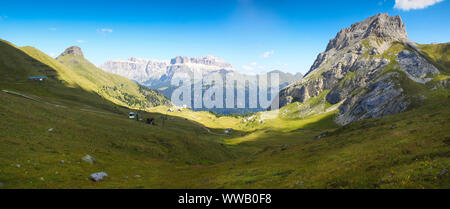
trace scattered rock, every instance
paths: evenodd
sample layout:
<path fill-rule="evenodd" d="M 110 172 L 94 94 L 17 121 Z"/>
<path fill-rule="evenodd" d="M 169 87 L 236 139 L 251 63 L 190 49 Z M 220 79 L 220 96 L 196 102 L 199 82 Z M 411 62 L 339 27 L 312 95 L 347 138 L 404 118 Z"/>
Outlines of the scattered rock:
<path fill-rule="evenodd" d="M 448 171 L 449 170 L 445 169 L 441 171 L 439 175 L 439 177 L 441 177 L 448 173 Z"/>
<path fill-rule="evenodd" d="M 133 177 L 137 178 L 141 178 L 141 176 L 140 175 L 136 175 Z"/>
<path fill-rule="evenodd" d="M 47 130 L 50 132 L 54 132 L 52 131 L 55 129 L 51 128 Z"/>
<path fill-rule="evenodd" d="M 44 177 L 40 177 L 41 182 L 42 181 L 45 181 Z"/>
<path fill-rule="evenodd" d="M 230 129 L 226 129 L 224 132 L 227 134 L 229 134 L 233 132 L 233 129 L 229 128 Z"/>
<path fill-rule="evenodd" d="M 327 133 L 324 133 L 318 136 L 316 136 L 316 139 L 320 139 L 326 137 L 327 135 Z"/>
<path fill-rule="evenodd" d="M 296 185 L 303 185 L 304 183 L 304 181 L 300 181 L 296 182 Z"/>
<path fill-rule="evenodd" d="M 101 181 L 106 177 L 108 176 L 108 174 L 104 172 L 97 172 L 99 173 L 94 173 L 90 175 L 90 179 L 96 182 Z"/>
<path fill-rule="evenodd" d="M 63 164 L 66 162 L 63 160 L 59 161 Z"/>
<path fill-rule="evenodd" d="M 128 176 L 124 176 L 125 179 L 128 179 Z"/>
<path fill-rule="evenodd" d="M 14 165 L 18 168 L 20 168 L 22 166 L 19 164 Z"/>
<path fill-rule="evenodd" d="M 0 187 L 4 187 L 4 183 L 0 182 Z"/>
<path fill-rule="evenodd" d="M 396 129 L 397 127 L 398 126 L 392 125 L 390 129 Z"/>
<path fill-rule="evenodd" d="M 95 160 L 92 156 L 88 155 L 87 155 L 82 158 L 81 159 L 81 160 L 90 164 L 95 164 Z"/>

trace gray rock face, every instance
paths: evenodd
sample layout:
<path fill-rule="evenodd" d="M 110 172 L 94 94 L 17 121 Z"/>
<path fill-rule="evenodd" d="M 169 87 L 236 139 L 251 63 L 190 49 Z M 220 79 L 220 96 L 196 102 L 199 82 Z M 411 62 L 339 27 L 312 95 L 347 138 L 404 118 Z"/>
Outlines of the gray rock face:
<path fill-rule="evenodd" d="M 399 16 L 392 17 L 385 13 L 383 14 L 378 14 L 363 21 L 359 23 L 354 24 L 350 27 L 342 30 L 337 34 L 336 38 L 332 39 L 328 45 L 326 51 L 333 49 L 340 50 L 355 44 L 364 39 L 368 38 L 372 36 L 378 37 L 384 39 L 393 39 L 401 41 L 408 38 L 405 26 L 402 21 L 401 17 Z M 376 53 L 376 49 L 374 49 L 375 54 Z"/>
<path fill-rule="evenodd" d="M 77 56 L 84 57 L 83 53 L 80 47 L 76 46 L 73 46 L 68 48 L 59 56 L 72 55 Z"/>
<path fill-rule="evenodd" d="M 104 180 L 104 178 L 108 176 L 108 174 L 104 172 L 96 172 L 98 173 L 94 173 L 90 175 L 90 179 L 96 182 L 98 182 Z"/>
<path fill-rule="evenodd" d="M 432 79 L 426 77 L 440 73 L 437 69 L 420 56 L 417 46 L 408 38 L 404 24 L 399 16 L 393 17 L 383 14 L 378 14 L 341 31 L 337 35 L 328 45 L 325 52 L 319 54 L 307 75 L 303 79 L 288 86 L 280 91 L 280 107 L 284 106 L 294 102 L 304 102 L 319 95 L 325 91 L 329 91 L 324 99 L 331 104 L 341 103 L 338 116 L 336 121 L 340 124 L 346 124 L 361 119 L 398 113 L 404 111 L 410 103 L 406 98 L 402 88 L 394 81 L 399 75 L 390 73 L 381 76 L 383 71 L 389 66 L 401 69 L 414 81 L 424 83 Z M 397 54 L 392 53 L 385 53 L 392 45 L 398 43 L 402 44 L 405 50 Z"/>
<path fill-rule="evenodd" d="M 347 99 L 339 108 L 339 114 L 335 121 L 339 124 L 345 125 L 351 122 L 363 119 L 379 117 L 398 113 L 404 111 L 410 103 L 406 96 L 403 93 L 403 89 L 391 78 L 400 76 L 398 73 L 391 73 L 384 75 L 375 82 L 369 85 L 366 89 L 355 95 Z"/>
<path fill-rule="evenodd" d="M 405 27 L 400 17 L 391 17 L 386 14 L 379 14 L 375 16 L 340 31 L 335 38 L 330 41 L 325 52 L 319 54 L 311 68 L 303 80 L 292 84 L 288 87 L 282 90 L 280 94 L 280 105 L 284 106 L 294 101 L 303 102 L 318 95 L 324 90 L 330 90 L 334 88 L 347 76 L 351 73 L 362 70 L 370 74 L 360 75 L 374 77 L 373 73 L 383 65 L 389 64 L 389 60 L 380 59 L 372 60 L 366 59 L 367 55 L 380 55 L 390 47 L 395 42 L 410 43 L 407 37 Z M 335 99 L 341 99 L 343 95 L 336 95 L 333 97 L 329 97 L 332 103 L 337 103 Z M 360 84 L 364 84 L 367 79 L 360 79 Z"/>
<path fill-rule="evenodd" d="M 396 60 L 399 64 L 401 69 L 407 74 L 410 79 L 416 81 L 416 82 L 425 83 L 431 80 L 433 79 L 431 78 L 427 78 L 427 76 L 438 74 L 440 73 L 438 69 L 434 66 L 426 61 L 423 57 L 419 56 L 417 52 L 411 52 L 407 50 L 404 50 L 398 54 L 397 60 Z"/>

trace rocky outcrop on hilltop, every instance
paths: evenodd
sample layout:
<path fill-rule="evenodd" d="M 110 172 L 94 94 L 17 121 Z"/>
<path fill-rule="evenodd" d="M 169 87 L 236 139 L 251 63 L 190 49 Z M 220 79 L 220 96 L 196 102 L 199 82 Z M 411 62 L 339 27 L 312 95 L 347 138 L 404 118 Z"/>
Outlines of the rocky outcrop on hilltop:
<path fill-rule="evenodd" d="M 72 46 L 72 47 L 67 48 L 60 56 L 70 55 L 84 57 L 83 53 L 80 47 L 76 46 Z"/>
<path fill-rule="evenodd" d="M 318 56 L 305 78 L 286 87 L 280 93 L 280 105 L 284 106 L 294 102 L 304 102 L 311 98 L 315 97 L 328 90 L 325 100 L 332 105 L 340 103 L 339 114 L 336 121 L 343 125 L 361 119 L 398 113 L 404 111 L 409 106 L 408 96 L 399 84 L 399 73 L 404 73 L 415 82 L 424 83 L 430 81 L 432 76 L 440 73 L 436 68 L 421 56 L 419 48 L 408 38 L 405 26 L 399 16 L 392 17 L 386 14 L 379 14 L 365 20 L 340 31 L 335 38 L 330 41 L 325 51 Z M 402 72 L 390 73 L 385 72 L 397 70 Z"/>

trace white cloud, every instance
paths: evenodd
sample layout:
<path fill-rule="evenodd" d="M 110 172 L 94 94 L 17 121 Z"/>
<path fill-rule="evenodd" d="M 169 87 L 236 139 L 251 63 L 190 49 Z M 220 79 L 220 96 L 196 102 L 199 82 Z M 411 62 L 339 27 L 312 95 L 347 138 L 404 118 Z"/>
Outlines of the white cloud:
<path fill-rule="evenodd" d="M 55 58 L 55 53 L 51 52 L 49 55 L 54 58 Z"/>
<path fill-rule="evenodd" d="M 386 4 L 386 0 L 381 0 L 383 1 L 379 1 L 378 4 L 380 6 L 382 6 L 385 2 Z"/>
<path fill-rule="evenodd" d="M 272 51 L 268 51 L 264 53 L 263 53 L 262 57 L 264 58 L 268 58 L 275 53 L 273 49 Z"/>
<path fill-rule="evenodd" d="M 249 71 L 255 70 L 253 69 L 255 68 L 245 65 L 244 65 L 243 64 L 242 69 Z"/>
<path fill-rule="evenodd" d="M 57 29 L 53 27 L 48 29 L 51 31 L 56 31 Z"/>
<path fill-rule="evenodd" d="M 114 31 L 111 29 L 103 28 L 102 27 L 101 32 L 107 32 L 111 33 Z"/>
<path fill-rule="evenodd" d="M 84 43 L 86 41 L 82 40 L 77 40 L 78 43 Z"/>
<path fill-rule="evenodd" d="M 114 31 L 112 29 L 104 28 L 100 28 L 102 29 L 97 29 L 97 33 L 98 32 L 102 34 L 111 33 Z"/>
<path fill-rule="evenodd" d="M 252 62 L 251 64 L 252 66 L 256 66 L 258 64 L 256 62 Z"/>
<path fill-rule="evenodd" d="M 427 7 L 431 6 L 437 3 L 444 1 L 445 0 L 396 0 L 394 8 L 407 11 L 417 9 L 423 9 Z"/>

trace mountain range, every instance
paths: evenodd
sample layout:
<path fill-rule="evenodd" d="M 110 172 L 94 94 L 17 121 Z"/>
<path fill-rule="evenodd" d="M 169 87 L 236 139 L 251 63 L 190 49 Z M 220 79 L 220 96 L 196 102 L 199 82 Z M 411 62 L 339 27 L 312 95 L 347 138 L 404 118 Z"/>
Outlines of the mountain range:
<path fill-rule="evenodd" d="M 172 59 L 163 61 L 159 60 L 146 59 L 130 57 L 129 59 L 123 59 L 108 61 L 98 67 L 108 72 L 120 75 L 135 81 L 152 89 L 160 91 L 170 98 L 174 89 L 179 88 L 170 84 L 175 73 L 185 73 L 190 76 L 192 76 L 196 73 L 200 73 L 203 77 L 193 81 L 194 85 L 214 73 L 219 73 L 224 80 L 227 74 L 237 77 L 256 77 L 256 75 L 250 75 L 241 73 L 235 70 L 232 65 L 212 55 L 208 55 L 201 58 L 190 58 L 183 56 L 179 56 Z M 300 73 L 296 73 L 295 75 L 277 70 L 274 70 L 267 73 L 269 75 L 275 73 L 279 74 L 279 79 L 280 89 L 285 87 L 295 81 L 299 80 L 304 76 Z M 218 108 L 214 108 L 210 110 L 220 113 L 236 113 L 255 112 L 263 110 L 265 108 L 260 108 L 252 109 L 248 108 L 242 109 L 230 108 L 226 109 Z M 242 88 L 246 88 L 246 83 L 238 83 L 236 89 Z M 200 108 L 196 110 L 209 110 L 205 108 Z"/>

